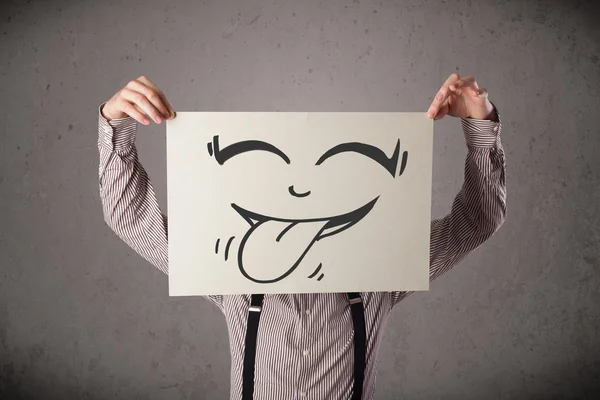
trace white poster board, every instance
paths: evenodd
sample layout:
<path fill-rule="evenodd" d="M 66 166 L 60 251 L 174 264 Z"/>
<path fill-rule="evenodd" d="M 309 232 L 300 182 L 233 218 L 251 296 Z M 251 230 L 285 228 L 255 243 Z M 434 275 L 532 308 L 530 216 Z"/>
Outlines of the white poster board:
<path fill-rule="evenodd" d="M 429 286 L 429 257 L 431 208 L 433 121 L 423 113 L 200 112 L 179 112 L 175 119 L 167 121 L 167 165 L 169 252 L 169 292 L 171 296 L 223 294 L 350 292 L 411 290 L 427 290 Z"/>

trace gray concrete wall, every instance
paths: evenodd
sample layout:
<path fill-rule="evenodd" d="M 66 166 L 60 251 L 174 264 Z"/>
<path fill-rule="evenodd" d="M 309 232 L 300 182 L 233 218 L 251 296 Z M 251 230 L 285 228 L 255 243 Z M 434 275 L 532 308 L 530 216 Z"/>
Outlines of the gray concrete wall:
<path fill-rule="evenodd" d="M 499 233 L 451 272 L 433 283 L 430 292 L 412 295 L 395 310 L 381 352 L 377 399 L 519 399 L 590 398 L 600 392 L 600 189 L 599 6 L 593 1 L 258 1 L 4 1 L 0 6 L 0 261 L 0 399 L 226 399 L 229 392 L 229 356 L 225 322 L 217 309 L 199 298 L 168 298 L 166 277 L 123 244 L 103 223 L 98 193 L 96 134 L 97 106 L 133 78 L 146 74 L 165 90 L 176 110 L 257 111 L 426 111 L 438 87 L 453 72 L 475 76 L 502 114 L 508 169 L 508 219 Z M 465 149 L 459 120 L 449 117 L 435 123 L 434 216 L 446 213 L 461 183 Z M 142 127 L 137 141 L 141 156 L 166 210 L 165 126 Z"/>

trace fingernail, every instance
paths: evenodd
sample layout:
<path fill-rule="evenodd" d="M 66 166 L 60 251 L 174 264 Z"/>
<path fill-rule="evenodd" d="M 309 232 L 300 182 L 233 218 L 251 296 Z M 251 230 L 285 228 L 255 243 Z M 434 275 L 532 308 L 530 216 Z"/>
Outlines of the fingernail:
<path fill-rule="evenodd" d="M 433 116 L 434 116 L 432 111 L 429 111 L 427 114 L 427 115 L 429 118 L 433 118 Z"/>
<path fill-rule="evenodd" d="M 166 113 L 164 115 L 163 113 L 163 117 L 166 119 L 169 119 L 170 118 L 170 114 Z"/>
<path fill-rule="evenodd" d="M 157 115 L 155 119 L 156 123 L 159 123 L 159 125 L 162 121 L 162 117 L 158 115 Z"/>
<path fill-rule="evenodd" d="M 439 100 L 442 100 L 443 96 L 442 93 L 440 93 L 437 95 L 437 99 Z"/>
<path fill-rule="evenodd" d="M 150 123 L 150 120 L 146 118 L 143 120 L 143 122 L 146 126 L 147 125 Z"/>

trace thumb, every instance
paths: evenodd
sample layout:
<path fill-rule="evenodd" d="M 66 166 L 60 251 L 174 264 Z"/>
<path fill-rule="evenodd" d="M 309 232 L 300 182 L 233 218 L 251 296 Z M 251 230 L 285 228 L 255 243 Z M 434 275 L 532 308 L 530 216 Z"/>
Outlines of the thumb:
<path fill-rule="evenodd" d="M 476 89 L 474 95 L 481 98 L 487 98 L 488 96 L 488 91 L 484 88 L 478 88 L 480 89 Z"/>
<path fill-rule="evenodd" d="M 446 102 L 444 105 L 440 107 L 437 114 L 434 116 L 434 120 L 438 120 L 446 116 L 449 110 L 449 106 Z"/>

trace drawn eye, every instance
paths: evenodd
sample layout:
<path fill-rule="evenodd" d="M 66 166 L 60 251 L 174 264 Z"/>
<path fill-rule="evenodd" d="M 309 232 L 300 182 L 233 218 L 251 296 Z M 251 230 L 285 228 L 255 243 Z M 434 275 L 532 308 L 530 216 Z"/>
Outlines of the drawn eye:
<path fill-rule="evenodd" d="M 234 143 L 222 149 L 219 146 L 219 139 L 218 135 L 213 137 L 213 142 L 207 144 L 208 151 L 211 157 L 213 154 L 213 147 L 214 149 L 214 155 L 217 162 L 222 165 L 228 160 L 233 157 L 240 154 L 251 151 L 263 151 L 270 152 L 279 156 L 288 164 L 290 164 L 290 160 L 286 154 L 270 143 L 258 140 L 250 140 Z"/>
<path fill-rule="evenodd" d="M 346 152 L 354 152 L 365 156 L 375 161 L 384 168 L 394 177 L 398 164 L 400 149 L 400 140 L 398 140 L 393 154 L 391 157 L 387 157 L 385 153 L 380 149 L 371 145 L 357 142 L 353 142 L 340 144 L 332 148 L 323 154 L 315 164 L 319 165 L 329 158 L 335 155 Z M 404 150 L 401 168 L 399 174 L 400 176 L 402 174 L 406 165 L 408 152 Z"/>

